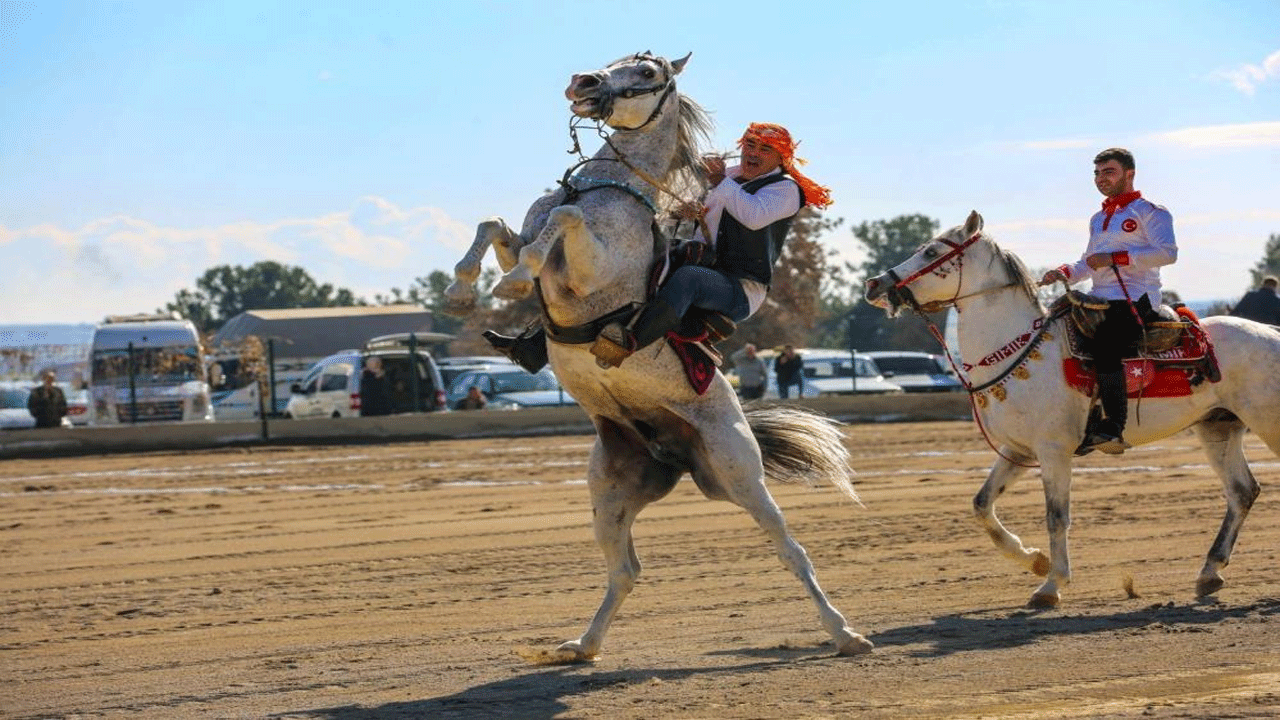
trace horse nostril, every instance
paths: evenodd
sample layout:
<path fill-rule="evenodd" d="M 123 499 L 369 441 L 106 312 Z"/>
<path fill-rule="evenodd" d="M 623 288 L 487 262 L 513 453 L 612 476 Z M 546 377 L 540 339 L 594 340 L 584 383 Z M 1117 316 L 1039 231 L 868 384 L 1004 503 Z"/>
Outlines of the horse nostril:
<path fill-rule="evenodd" d="M 599 77 L 594 75 L 573 75 L 572 85 L 582 90 L 594 88 L 600 85 L 601 81 Z"/>

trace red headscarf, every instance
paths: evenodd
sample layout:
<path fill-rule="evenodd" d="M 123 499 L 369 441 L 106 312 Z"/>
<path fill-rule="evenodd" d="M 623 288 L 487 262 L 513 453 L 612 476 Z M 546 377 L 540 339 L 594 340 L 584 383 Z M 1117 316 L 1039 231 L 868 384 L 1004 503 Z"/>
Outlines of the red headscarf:
<path fill-rule="evenodd" d="M 775 150 L 782 156 L 782 168 L 792 177 L 802 190 L 806 203 L 823 209 L 832 203 L 829 189 L 818 184 L 798 171 L 795 166 L 806 163 L 804 159 L 795 156 L 795 148 L 798 143 L 793 141 L 787 129 L 780 125 L 769 123 L 751 123 L 738 142 L 738 147 L 742 146 L 744 140 L 750 138 Z"/>

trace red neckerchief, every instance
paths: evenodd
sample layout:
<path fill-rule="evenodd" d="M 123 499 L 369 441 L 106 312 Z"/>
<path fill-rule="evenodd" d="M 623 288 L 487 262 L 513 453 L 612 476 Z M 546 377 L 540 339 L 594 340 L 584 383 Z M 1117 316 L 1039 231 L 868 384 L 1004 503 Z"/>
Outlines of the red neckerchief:
<path fill-rule="evenodd" d="M 1105 198 L 1101 206 L 1106 213 L 1102 229 L 1107 230 L 1110 220 L 1116 211 L 1122 209 L 1135 200 L 1141 197 L 1141 191 L 1132 191 L 1117 196 Z"/>

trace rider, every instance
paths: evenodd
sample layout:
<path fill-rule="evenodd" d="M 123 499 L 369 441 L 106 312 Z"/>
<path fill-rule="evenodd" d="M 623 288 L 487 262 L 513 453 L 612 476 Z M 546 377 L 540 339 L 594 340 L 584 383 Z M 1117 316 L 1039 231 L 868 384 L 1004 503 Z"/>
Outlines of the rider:
<path fill-rule="evenodd" d="M 1164 207 L 1151 203 L 1134 190 L 1135 162 L 1129 150 L 1112 147 L 1095 156 L 1094 184 L 1105 197 L 1101 210 L 1090 219 L 1090 240 L 1079 261 L 1046 272 L 1040 283 L 1093 281 L 1092 293 L 1108 301 L 1109 307 L 1085 348 L 1093 357 L 1100 399 L 1106 419 L 1088 431 L 1082 448 L 1095 448 L 1111 454 L 1121 454 L 1128 446 L 1122 439 L 1127 417 L 1127 391 L 1122 359 L 1140 337 L 1144 326 L 1161 302 L 1160 267 L 1177 261 L 1172 215 Z"/>
<path fill-rule="evenodd" d="M 723 157 L 709 157 L 703 161 L 710 190 L 704 201 L 705 236 L 702 226 L 677 254 L 685 263 L 675 270 L 629 328 L 617 324 L 606 327 L 592 350 L 602 362 L 615 367 L 639 349 L 663 338 L 668 332 L 676 329 L 686 312 L 693 307 L 722 314 L 737 323 L 753 315 L 763 303 L 772 278 L 772 272 L 793 219 L 806 204 L 824 208 L 831 203 L 829 191 L 797 171 L 796 143 L 786 128 L 776 124 L 751 123 L 738 142 L 742 163 L 726 169 Z"/>

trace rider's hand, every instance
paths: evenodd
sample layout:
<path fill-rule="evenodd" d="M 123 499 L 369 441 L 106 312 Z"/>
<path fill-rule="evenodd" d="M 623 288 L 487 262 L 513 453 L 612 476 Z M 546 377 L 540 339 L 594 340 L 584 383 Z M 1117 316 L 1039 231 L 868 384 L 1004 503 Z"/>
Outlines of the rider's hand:
<path fill-rule="evenodd" d="M 1046 272 L 1038 284 L 1042 286 L 1050 285 L 1056 282 L 1066 282 L 1066 278 L 1058 269 L 1053 269 Z"/>
<path fill-rule="evenodd" d="M 695 202 L 682 202 L 675 210 L 673 214 L 678 218 L 685 221 L 694 220 L 700 217 L 706 213 L 706 208 L 700 204 Z"/>
<path fill-rule="evenodd" d="M 705 173 L 709 184 L 713 187 L 719 184 L 724 179 L 725 175 L 726 167 L 724 158 L 717 155 L 707 155 L 702 158 Z"/>

